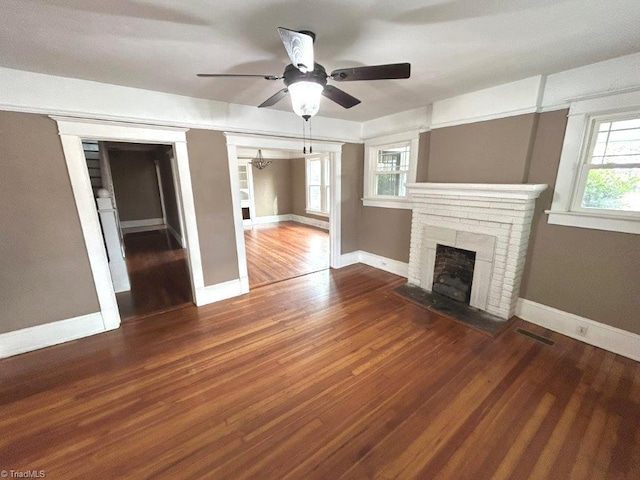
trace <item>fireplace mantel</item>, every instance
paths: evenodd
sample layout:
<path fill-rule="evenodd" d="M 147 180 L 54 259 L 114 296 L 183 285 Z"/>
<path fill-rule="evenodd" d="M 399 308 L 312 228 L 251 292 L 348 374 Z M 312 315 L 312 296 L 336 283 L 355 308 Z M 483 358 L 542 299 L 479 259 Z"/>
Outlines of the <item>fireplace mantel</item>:
<path fill-rule="evenodd" d="M 535 199 L 547 188 L 547 184 L 487 184 L 465 183 L 410 183 L 406 184 L 410 197 L 430 195 L 463 196 L 495 198 L 523 199 L 521 200 Z"/>
<path fill-rule="evenodd" d="M 412 183 L 407 186 L 413 212 L 409 269 L 409 283 L 431 291 L 437 244 L 476 252 L 470 305 L 490 313 L 505 320 L 513 316 L 523 273 L 530 230 L 536 198 L 548 187 L 544 184 L 475 184 L 453 183 Z"/>

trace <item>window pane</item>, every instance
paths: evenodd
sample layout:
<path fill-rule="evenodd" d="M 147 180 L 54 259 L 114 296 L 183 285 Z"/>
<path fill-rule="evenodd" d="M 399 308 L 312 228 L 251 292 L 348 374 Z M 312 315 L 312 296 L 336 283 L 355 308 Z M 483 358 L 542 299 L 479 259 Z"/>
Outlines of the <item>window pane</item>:
<path fill-rule="evenodd" d="M 321 160 L 309 160 L 308 177 L 308 185 L 321 185 Z"/>
<path fill-rule="evenodd" d="M 409 166 L 409 146 L 403 146 L 401 147 L 387 148 L 379 150 L 377 154 L 377 161 L 376 170 L 379 172 L 389 172 L 403 170 L 408 170 Z"/>
<path fill-rule="evenodd" d="M 322 206 L 321 205 L 321 186 L 309 186 L 309 200 L 308 209 L 312 210 L 321 211 Z"/>
<path fill-rule="evenodd" d="M 611 130 L 630 129 L 640 129 L 640 118 L 635 119 L 627 120 L 613 122 L 612 127 L 611 125 Z"/>
<path fill-rule="evenodd" d="M 376 175 L 376 195 L 395 196 L 405 196 L 406 173 L 400 174 L 382 174 Z"/>
<path fill-rule="evenodd" d="M 603 123 L 599 125 L 599 132 L 593 150 L 590 163 L 595 164 L 609 163 L 622 164 L 640 163 L 640 119 L 628 120 Z"/>
<path fill-rule="evenodd" d="M 582 203 L 582 208 L 612 209 L 626 211 L 640 211 L 640 168 L 617 168 L 613 169 L 590 169 L 585 187 Z"/>

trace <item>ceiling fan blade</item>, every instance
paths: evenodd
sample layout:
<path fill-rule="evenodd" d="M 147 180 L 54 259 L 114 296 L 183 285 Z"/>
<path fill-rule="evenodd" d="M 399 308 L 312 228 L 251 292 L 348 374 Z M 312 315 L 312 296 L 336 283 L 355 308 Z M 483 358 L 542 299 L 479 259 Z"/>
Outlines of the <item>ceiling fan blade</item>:
<path fill-rule="evenodd" d="M 284 98 L 288 93 L 289 93 L 287 88 L 283 88 L 283 89 L 279 91 L 275 94 L 262 103 L 258 108 L 269 107 L 274 105 Z"/>
<path fill-rule="evenodd" d="M 202 73 L 198 73 L 197 76 L 200 77 L 259 77 L 263 78 L 267 80 L 278 80 L 283 77 L 272 75 L 248 74 L 216 74 Z"/>
<path fill-rule="evenodd" d="M 305 73 L 314 70 L 314 62 L 313 37 L 307 34 L 279 27 L 278 32 L 293 65 L 298 68 L 301 72 Z"/>
<path fill-rule="evenodd" d="M 371 80 L 394 79 L 405 79 L 410 77 L 411 66 L 410 63 L 398 63 L 396 64 L 391 64 L 340 69 L 333 71 L 330 76 L 335 81 L 352 81 Z"/>
<path fill-rule="evenodd" d="M 347 109 L 359 104 L 361 101 L 342 90 L 336 87 L 330 85 L 326 85 L 322 92 L 323 95 L 336 103 Z"/>

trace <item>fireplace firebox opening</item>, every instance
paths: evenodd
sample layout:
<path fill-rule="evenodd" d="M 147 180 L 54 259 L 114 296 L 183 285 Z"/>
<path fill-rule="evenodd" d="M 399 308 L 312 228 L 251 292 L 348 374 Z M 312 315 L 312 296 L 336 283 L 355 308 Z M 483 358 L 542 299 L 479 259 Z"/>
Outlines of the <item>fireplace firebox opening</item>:
<path fill-rule="evenodd" d="M 435 261 L 432 291 L 452 299 L 466 304 L 470 304 L 471 291 L 476 254 L 476 252 L 438 244 L 436 247 L 436 257 Z"/>

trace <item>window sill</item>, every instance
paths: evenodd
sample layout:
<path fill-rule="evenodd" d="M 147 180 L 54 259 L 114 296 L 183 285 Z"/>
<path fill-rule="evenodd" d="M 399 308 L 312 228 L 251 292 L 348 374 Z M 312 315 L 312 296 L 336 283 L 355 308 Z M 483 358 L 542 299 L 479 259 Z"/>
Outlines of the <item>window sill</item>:
<path fill-rule="evenodd" d="M 329 214 L 322 212 L 315 211 L 309 210 L 305 210 L 306 213 L 311 215 L 318 216 L 326 218 L 329 218 Z"/>
<path fill-rule="evenodd" d="M 363 206 L 368 207 L 390 208 L 397 209 L 412 209 L 413 205 L 411 201 L 405 198 L 392 199 L 362 198 Z"/>
<path fill-rule="evenodd" d="M 550 224 L 609 231 L 636 234 L 640 234 L 640 220 L 632 218 L 626 217 L 611 216 L 581 212 L 572 212 L 548 210 L 544 212 L 548 215 L 548 223 Z"/>

